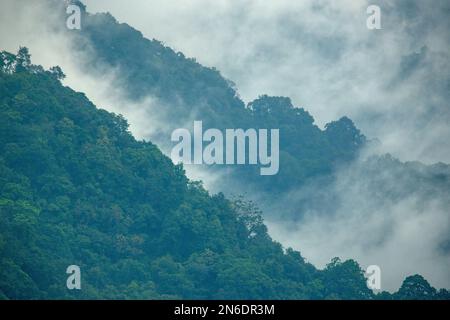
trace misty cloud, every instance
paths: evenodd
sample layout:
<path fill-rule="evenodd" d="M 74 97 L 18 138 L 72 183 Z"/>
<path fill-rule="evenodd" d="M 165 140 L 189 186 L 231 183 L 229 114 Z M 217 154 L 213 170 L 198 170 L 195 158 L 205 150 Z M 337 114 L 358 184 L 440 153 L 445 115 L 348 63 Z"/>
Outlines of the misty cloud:
<path fill-rule="evenodd" d="M 404 164 L 388 156 L 359 160 L 350 166 L 339 171 L 335 179 L 325 184 L 322 182 L 308 185 L 303 188 L 289 193 L 270 209 L 275 212 L 289 212 L 290 217 L 266 218 L 270 234 L 286 246 L 291 246 L 300 250 L 308 260 L 319 267 L 323 267 L 335 256 L 347 259 L 354 258 L 364 267 L 371 265 L 380 265 L 382 272 L 382 290 L 396 290 L 407 275 L 421 273 L 434 285 L 450 287 L 450 252 L 448 245 L 450 238 L 450 184 L 448 180 L 441 181 L 439 176 L 448 176 L 450 170 L 448 166 L 440 165 L 429 167 L 415 163 Z"/>
<path fill-rule="evenodd" d="M 198 0 L 181 3 L 177 1 L 150 2 L 141 0 L 124 7 L 121 1 L 104 1 L 87 0 L 88 9 L 95 11 L 110 11 L 120 22 L 127 22 L 143 32 L 146 37 L 158 39 L 207 65 L 216 67 L 226 76 L 236 83 L 241 96 L 248 102 L 263 93 L 291 97 L 294 103 L 307 109 L 321 126 L 344 115 L 348 115 L 367 136 L 380 139 L 379 151 L 391 153 L 403 160 L 419 160 L 427 163 L 450 162 L 450 127 L 449 84 L 450 64 L 448 52 L 450 45 L 450 3 L 444 0 L 434 1 L 432 5 L 426 1 L 378 1 L 382 14 L 382 30 L 371 31 L 366 28 L 366 11 L 369 1 L 275 1 L 271 2 L 254 0 L 236 1 L 218 1 Z M 425 47 L 427 51 L 422 60 L 408 66 L 405 62 Z"/>

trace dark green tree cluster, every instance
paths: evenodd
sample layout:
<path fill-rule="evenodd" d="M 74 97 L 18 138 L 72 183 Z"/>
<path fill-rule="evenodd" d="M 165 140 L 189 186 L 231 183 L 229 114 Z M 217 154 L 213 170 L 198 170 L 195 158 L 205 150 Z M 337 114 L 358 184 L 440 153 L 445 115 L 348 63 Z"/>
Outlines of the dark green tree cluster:
<path fill-rule="evenodd" d="M 0 296 L 4 298 L 275 298 L 325 298 L 325 279 L 323 273 L 304 261 L 300 254 L 291 250 L 285 253 L 280 245 L 270 239 L 258 211 L 241 200 L 232 203 L 221 194 L 211 196 L 197 183 L 188 181 L 181 166 L 175 166 L 150 142 L 136 141 L 129 132 L 124 118 L 98 109 L 82 95 L 60 84 L 61 71 L 58 67 L 47 71 L 31 64 L 27 50 L 23 47 L 16 56 L 5 52 L 1 53 L 0 98 Z M 65 268 L 72 264 L 80 265 L 82 272 L 82 291 L 67 290 Z M 369 289 L 362 293 L 355 289 L 354 298 L 371 297 Z M 365 285 L 359 267 L 351 276 Z"/>
<path fill-rule="evenodd" d="M 377 297 L 366 286 L 363 272 L 356 262 L 335 260 L 323 270 L 318 270 L 304 260 L 299 252 L 284 249 L 270 238 L 256 207 L 240 198 L 230 202 L 222 194 L 210 195 L 199 183 L 187 180 L 181 166 L 175 166 L 153 143 L 135 140 L 129 132 L 127 122 L 123 117 L 96 108 L 84 95 L 61 85 L 62 72 L 58 67 L 47 71 L 31 64 L 27 48 L 21 48 L 17 56 L 3 51 L 0 55 L 0 298 L 5 299 L 98 299 L 213 298 L 248 299 L 372 299 Z M 409 277 L 396 296 L 385 293 L 382 298 L 447 298 L 449 293 L 431 288 L 425 280 Z M 66 288 L 66 267 L 73 264 L 80 265 L 82 273 L 82 289 L 71 291 Z"/>

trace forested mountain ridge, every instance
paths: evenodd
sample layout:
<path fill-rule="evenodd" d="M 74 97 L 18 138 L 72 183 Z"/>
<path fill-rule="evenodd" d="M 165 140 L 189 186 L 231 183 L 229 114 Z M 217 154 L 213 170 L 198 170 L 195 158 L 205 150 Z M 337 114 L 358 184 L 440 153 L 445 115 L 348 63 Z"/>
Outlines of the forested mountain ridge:
<path fill-rule="evenodd" d="M 203 66 L 191 58 L 186 58 L 182 52 L 176 52 L 159 41 L 146 39 L 141 33 L 125 23 L 119 23 L 110 13 L 90 14 L 83 9 L 83 28 L 75 32 L 67 31 L 68 36 L 74 37 L 76 44 L 73 49 L 85 53 L 88 59 L 80 61 L 80 67 L 89 73 L 101 75 L 104 70 L 117 70 L 118 77 L 113 80 L 130 101 L 139 102 L 149 96 L 159 101 L 157 113 L 148 107 L 150 115 L 156 117 L 164 125 L 157 135 L 145 137 L 152 140 L 165 150 L 171 146 L 170 135 L 174 129 L 184 127 L 195 120 L 201 120 L 205 129 L 210 128 L 224 129 L 229 128 L 280 129 L 280 171 L 273 177 L 260 177 L 258 168 L 254 166 L 244 166 L 234 167 L 227 171 L 227 175 L 232 174 L 223 184 L 242 185 L 242 180 L 252 190 L 269 195 L 274 195 L 299 187 L 312 178 L 332 173 L 336 166 L 347 163 L 355 158 L 366 143 L 366 137 L 358 130 L 350 119 L 345 117 L 326 125 L 324 131 L 315 125 L 313 117 L 304 109 L 295 106 L 289 98 L 262 95 L 246 105 L 240 98 L 232 81 L 225 79 L 217 69 Z M 210 171 L 214 172 L 222 169 L 216 166 Z M 82 3 L 76 2 L 83 8 Z"/>
<path fill-rule="evenodd" d="M 323 270 L 318 270 L 304 260 L 300 254 L 290 249 L 285 251 L 269 237 L 258 211 L 254 206 L 241 200 L 229 201 L 222 194 L 210 195 L 197 183 L 190 182 L 184 175 L 182 167 L 175 165 L 150 142 L 136 141 L 128 131 L 128 125 L 124 118 L 96 108 L 84 95 L 61 85 L 62 71 L 56 67 L 46 71 L 42 67 L 32 65 L 26 48 L 21 48 L 17 55 L 1 52 L 0 70 L 0 297 L 4 299 L 72 298 L 153 298 L 308 299 L 358 299 L 389 298 L 449 299 L 447 290 L 436 291 L 420 276 L 408 277 L 398 293 L 375 295 L 367 288 L 363 272 L 356 262 L 335 259 Z M 82 272 L 82 290 L 70 291 L 66 288 L 66 267 L 73 264 L 80 265 Z"/>
<path fill-rule="evenodd" d="M 290 98 L 263 95 L 246 104 L 240 98 L 233 82 L 223 77 L 218 70 L 204 66 L 156 40 L 149 40 L 139 31 L 125 23 L 120 23 L 109 13 L 91 14 L 83 9 L 83 29 L 74 32 L 66 30 L 67 35 L 76 38 L 74 50 L 85 53 L 86 58 L 79 62 L 84 71 L 100 78 L 105 70 L 117 70 L 114 87 L 120 88 L 129 101 L 139 102 L 149 96 L 158 100 L 157 109 L 148 107 L 149 123 L 154 116 L 162 125 L 156 135 L 147 137 L 167 153 L 171 146 L 170 135 L 175 128 L 190 126 L 194 120 L 202 120 L 205 128 L 280 128 L 280 170 L 275 176 L 260 176 L 258 166 L 201 166 L 206 176 L 213 177 L 214 189 L 222 191 L 226 194 L 243 194 L 255 200 L 263 210 L 266 218 L 288 226 L 297 223 L 302 223 L 305 216 L 327 216 L 331 219 L 339 213 L 345 216 L 375 215 L 376 210 L 384 211 L 384 221 L 394 221 L 397 204 L 416 199 L 417 208 L 412 208 L 419 214 L 433 219 L 430 211 L 438 202 L 441 212 L 450 201 L 450 167 L 444 164 L 427 166 L 416 163 L 401 162 L 388 155 L 377 155 L 354 166 L 355 160 L 370 142 L 348 117 L 343 117 L 326 125 L 322 130 L 314 122 L 314 118 L 305 109 L 294 105 Z M 436 244 L 436 251 L 444 256 L 448 256 L 450 237 L 444 235 L 442 241 Z M 393 235 L 394 229 L 388 228 L 380 233 Z M 376 240 L 370 245 L 375 246 L 384 242 Z M 145 104 L 137 104 L 142 108 L 146 108 Z"/>

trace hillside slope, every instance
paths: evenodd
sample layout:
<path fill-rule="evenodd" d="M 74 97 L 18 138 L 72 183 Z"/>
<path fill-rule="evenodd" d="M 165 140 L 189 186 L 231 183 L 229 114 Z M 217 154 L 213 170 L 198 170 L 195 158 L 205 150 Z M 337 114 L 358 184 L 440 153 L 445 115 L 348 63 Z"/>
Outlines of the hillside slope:
<path fill-rule="evenodd" d="M 366 285 L 362 271 L 356 262 L 333 260 L 325 270 L 318 270 L 304 260 L 299 253 L 290 249 L 286 251 L 269 237 L 258 211 L 253 205 L 242 200 L 231 202 L 222 195 L 209 195 L 199 184 L 187 181 L 181 166 L 175 166 L 150 142 L 138 142 L 130 135 L 125 118 L 98 109 L 82 94 L 61 85 L 62 72 L 58 67 L 47 71 L 31 64 L 27 48 L 21 48 L 17 56 L 2 51 L 0 62 L 0 296 L 5 299 L 70 298 L 193 298 L 291 299 L 318 298 L 368 299 L 375 297 Z M 445 289 L 438 292 L 419 276 L 409 278 L 397 295 L 384 294 L 383 298 L 449 298 Z M 66 267 L 73 264 L 80 265 L 82 272 L 82 291 L 69 291 L 66 287 Z"/>
<path fill-rule="evenodd" d="M 106 72 L 113 70 L 117 76 L 113 79 L 115 87 L 121 90 L 129 101 L 138 103 L 141 108 L 147 109 L 149 118 L 164 124 L 157 133 L 148 137 L 166 151 L 174 145 L 169 138 L 174 129 L 185 127 L 191 129 L 194 120 L 202 120 L 204 129 L 211 128 L 225 129 L 230 128 L 280 129 L 280 170 L 276 176 L 260 177 L 258 166 L 242 166 L 226 168 L 227 175 L 231 174 L 221 185 L 230 184 L 244 192 L 261 192 L 270 197 L 303 185 L 312 178 L 332 173 L 335 167 L 349 162 L 355 158 L 366 143 L 366 137 L 356 128 L 351 119 L 344 117 L 327 125 L 323 131 L 315 125 L 313 117 L 304 109 L 294 105 L 289 98 L 263 95 L 246 104 L 240 98 L 233 82 L 223 77 L 217 69 L 203 66 L 194 59 L 185 57 L 183 53 L 176 52 L 159 41 L 146 39 L 142 33 L 125 23 L 119 23 L 110 13 L 92 14 L 83 10 L 83 28 L 75 32 L 65 30 L 68 37 L 73 37 L 76 44 L 73 49 L 82 53 L 87 59 L 81 59 L 80 66 L 83 71 L 99 78 Z M 149 97 L 158 104 L 157 111 L 154 106 L 140 103 Z M 214 173 L 222 173 L 222 167 L 216 166 L 210 171 Z M 212 169 L 204 166 L 205 171 Z"/>
<path fill-rule="evenodd" d="M 61 85 L 58 79 L 62 76 L 60 70 L 45 71 L 40 67 L 31 65 L 26 49 L 21 49 L 17 56 L 2 52 L 0 80 L 1 141 L 0 146 L 0 210 L 1 214 L 0 227 L 0 295 L 4 298 L 151 298 L 172 297 L 197 298 L 324 298 L 329 296 L 345 298 L 369 298 L 373 295 L 366 287 L 362 272 L 355 262 L 336 263 L 325 271 L 318 271 L 294 251 L 283 252 L 281 246 L 270 239 L 255 208 L 240 201 L 232 203 L 220 195 L 210 196 L 200 185 L 188 182 L 181 167 L 173 165 L 152 143 L 136 141 L 130 134 L 123 118 L 95 108 L 83 95 Z M 70 292 L 65 287 L 65 268 L 72 264 L 80 265 L 83 277 L 83 289 L 79 292 Z M 346 273 L 339 281 L 346 288 L 336 288 L 327 284 L 336 272 Z"/>

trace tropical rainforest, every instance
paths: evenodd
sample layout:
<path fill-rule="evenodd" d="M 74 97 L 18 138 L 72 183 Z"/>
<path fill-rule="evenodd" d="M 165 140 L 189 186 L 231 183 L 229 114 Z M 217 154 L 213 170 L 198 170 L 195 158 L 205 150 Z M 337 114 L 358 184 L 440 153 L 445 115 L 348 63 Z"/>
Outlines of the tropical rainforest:
<path fill-rule="evenodd" d="M 449 291 L 433 289 L 420 275 L 408 277 L 397 293 L 391 294 L 384 292 L 376 295 L 367 287 L 364 272 L 355 261 L 333 259 L 323 271 L 306 262 L 299 252 L 284 248 L 270 238 L 257 207 L 244 199 L 228 200 L 222 194 L 210 195 L 199 183 L 188 181 L 181 165 L 174 165 L 152 142 L 136 141 L 129 132 L 126 120 L 122 117 L 96 108 L 85 96 L 61 85 L 62 70 L 56 67 L 49 70 L 31 64 L 29 51 L 22 47 L 16 55 L 6 52 L 1 53 L 0 104 L 1 120 L 0 167 L 1 172 L 0 225 L 0 296 L 4 299 L 92 298 L 97 299 L 139 298 L 258 299 L 302 299 L 449 298 Z M 65 267 L 75 263 L 83 269 L 83 290 L 73 292 L 66 289 Z"/>
<path fill-rule="evenodd" d="M 334 258 L 321 270 L 305 259 L 301 252 L 283 246 L 272 239 L 264 222 L 264 215 L 282 217 L 288 221 L 302 220 L 302 212 L 314 205 L 332 206 L 336 198 L 320 195 L 295 202 L 295 211 L 283 210 L 282 195 L 301 186 L 334 181 L 336 168 L 344 168 L 358 157 L 365 146 L 374 142 L 364 136 L 348 116 L 331 122 L 322 130 L 314 124 L 314 119 L 305 109 L 294 106 L 289 98 L 262 95 L 246 105 L 240 98 L 233 83 L 223 77 L 217 69 L 205 67 L 156 40 L 149 40 L 127 24 L 119 23 L 109 14 L 88 14 L 80 2 L 73 1 L 83 8 L 83 28 L 78 32 L 65 31 L 80 44 L 74 49 L 96 58 L 80 62 L 81 68 L 101 72 L 109 67 L 120 71 L 120 77 L 115 80 L 130 101 L 140 101 L 149 95 L 157 99 L 162 109 L 154 117 L 167 125 L 155 135 L 139 141 L 131 134 L 127 119 L 96 106 L 83 94 L 63 85 L 64 70 L 57 66 L 47 69 L 33 64 L 29 50 L 22 46 L 16 54 L 2 51 L 0 59 L 0 299 L 450 299 L 449 290 L 433 288 L 421 274 L 409 275 L 396 292 L 374 292 L 368 288 L 364 271 L 356 261 Z M 161 151 L 168 149 L 171 130 L 200 117 L 208 128 L 280 128 L 280 172 L 274 177 L 260 177 L 258 168 L 247 166 L 232 168 L 222 180 L 223 192 L 210 193 L 201 182 L 188 179 L 182 164 L 175 164 Z M 369 182 L 380 190 L 373 199 L 396 202 L 407 194 L 416 193 L 424 199 L 437 192 L 446 194 L 450 187 L 450 170 L 447 165 L 427 166 L 415 163 L 403 163 L 388 155 L 370 158 L 351 172 L 377 172 L 378 168 L 387 166 L 398 175 L 399 184 L 389 185 L 382 175 Z M 82 273 L 82 290 L 67 290 L 65 269 L 70 265 L 79 265 Z M 258 193 L 261 204 L 243 196 L 229 197 L 230 190 L 241 194 L 249 190 Z M 206 170 L 216 173 L 224 169 L 213 167 Z M 276 210 L 265 210 L 276 201 Z"/>

